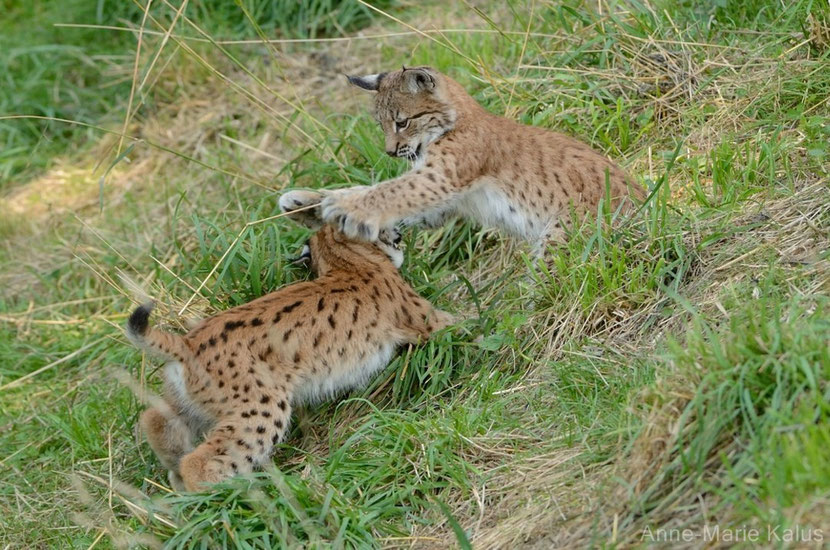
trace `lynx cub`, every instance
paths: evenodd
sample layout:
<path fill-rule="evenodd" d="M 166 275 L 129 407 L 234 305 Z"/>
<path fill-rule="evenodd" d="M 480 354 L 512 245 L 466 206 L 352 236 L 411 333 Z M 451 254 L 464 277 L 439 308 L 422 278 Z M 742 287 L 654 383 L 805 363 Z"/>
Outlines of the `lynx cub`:
<path fill-rule="evenodd" d="M 609 179 L 612 203 L 616 206 L 631 195 L 641 200 L 644 192 L 612 161 L 575 139 L 537 127 L 527 126 L 487 112 L 454 80 L 429 67 L 419 67 L 365 76 L 348 77 L 349 82 L 363 89 L 375 92 L 374 115 L 384 131 L 386 152 L 393 157 L 402 157 L 414 162 L 413 169 L 400 177 L 368 187 L 362 186 L 330 192 L 322 203 L 324 221 L 336 223 L 345 234 L 367 240 L 375 240 L 380 230 L 400 223 L 439 226 L 453 216 L 467 217 L 485 226 L 500 228 L 535 245 L 538 253 L 548 239 L 561 240 L 572 208 L 580 215 L 596 210 L 599 200 L 606 195 L 606 178 Z"/>
<path fill-rule="evenodd" d="M 264 463 L 289 426 L 292 405 L 323 399 L 361 384 L 386 365 L 398 345 L 421 342 L 452 322 L 452 317 L 419 297 L 397 272 L 403 258 L 394 232 L 381 231 L 377 244 L 350 239 L 331 226 L 323 226 L 309 241 L 305 251 L 318 278 L 311 281 L 292 284 L 242 306 L 215 315 L 184 335 L 157 330 L 147 324 L 152 305 L 139 306 L 130 316 L 126 333 L 135 344 L 169 359 L 164 369 L 164 405 L 145 410 L 139 422 L 159 460 L 170 470 L 170 483 L 177 489 L 196 490 L 239 473 L 245 473 Z M 280 205 L 285 212 L 320 203 L 320 193 L 294 191 L 281 196 Z M 315 228 L 320 226 L 319 209 L 293 213 L 293 219 Z M 204 436 L 204 441 L 194 447 L 194 440 Z"/>

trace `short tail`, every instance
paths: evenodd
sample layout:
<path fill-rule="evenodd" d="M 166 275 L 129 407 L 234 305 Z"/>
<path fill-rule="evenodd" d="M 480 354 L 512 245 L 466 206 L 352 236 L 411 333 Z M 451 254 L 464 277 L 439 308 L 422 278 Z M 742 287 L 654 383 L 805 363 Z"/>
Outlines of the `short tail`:
<path fill-rule="evenodd" d="M 148 302 L 135 309 L 128 319 L 126 330 L 126 334 L 129 340 L 139 348 L 171 360 L 183 361 L 191 357 L 192 353 L 182 336 L 153 328 L 149 326 L 149 317 L 154 307 L 153 302 Z"/>

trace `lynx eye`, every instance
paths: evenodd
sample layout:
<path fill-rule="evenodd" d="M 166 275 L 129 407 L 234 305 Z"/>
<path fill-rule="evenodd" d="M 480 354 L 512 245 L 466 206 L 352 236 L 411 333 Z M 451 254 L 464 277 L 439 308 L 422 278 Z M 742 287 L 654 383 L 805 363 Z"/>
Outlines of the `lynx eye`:
<path fill-rule="evenodd" d="M 409 125 L 411 119 L 406 119 L 402 121 L 395 120 L 395 132 L 399 132 L 406 129 Z"/>

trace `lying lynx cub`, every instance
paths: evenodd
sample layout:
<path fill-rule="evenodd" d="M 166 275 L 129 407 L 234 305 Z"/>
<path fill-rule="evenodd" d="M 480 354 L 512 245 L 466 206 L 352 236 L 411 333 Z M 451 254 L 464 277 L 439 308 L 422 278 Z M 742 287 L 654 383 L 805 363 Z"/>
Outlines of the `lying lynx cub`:
<path fill-rule="evenodd" d="M 372 241 L 381 230 L 401 222 L 435 227 L 458 215 L 472 219 L 485 226 L 497 227 L 534 244 L 538 252 L 549 239 L 562 240 L 572 207 L 578 215 L 593 211 L 606 193 L 606 177 L 609 181 L 612 203 L 616 206 L 631 195 L 641 199 L 644 194 L 616 164 L 578 140 L 540 128 L 527 126 L 487 112 L 454 80 L 429 67 L 419 67 L 359 77 L 349 77 L 349 82 L 363 89 L 376 92 L 374 113 L 385 134 L 386 153 L 394 157 L 402 157 L 414 162 L 413 169 L 400 177 L 368 187 L 360 186 L 329 193 L 323 203 L 324 221 L 336 223 L 346 235 Z"/>
<path fill-rule="evenodd" d="M 311 281 L 292 284 L 251 302 L 210 317 L 184 336 L 154 329 L 147 322 L 153 305 L 137 307 L 128 321 L 127 334 L 136 345 L 170 359 L 164 370 L 164 400 L 168 406 L 150 408 L 143 413 L 140 423 L 155 453 L 170 472 L 170 480 L 175 489 L 197 490 L 238 473 L 246 473 L 265 462 L 288 428 L 292 406 L 302 402 L 317 401 L 362 384 L 387 364 L 398 345 L 421 342 L 452 322 L 452 317 L 418 296 L 396 271 L 402 261 L 396 232 L 381 232 L 377 243 L 352 240 L 328 225 L 312 236 L 305 251 L 318 278 Z M 319 193 L 294 191 L 281 196 L 280 207 L 288 212 L 319 203 Z M 292 218 L 315 228 L 320 226 L 319 209 L 293 213 Z M 204 435 L 204 441 L 194 448 L 194 440 Z"/>

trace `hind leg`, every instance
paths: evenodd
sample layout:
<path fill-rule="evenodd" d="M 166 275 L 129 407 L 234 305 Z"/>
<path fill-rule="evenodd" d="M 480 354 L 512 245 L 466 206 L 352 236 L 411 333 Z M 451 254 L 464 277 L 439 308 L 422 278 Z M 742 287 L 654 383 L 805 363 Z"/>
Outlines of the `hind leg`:
<path fill-rule="evenodd" d="M 180 461 L 180 471 L 185 488 L 190 491 L 203 490 L 207 485 L 219 482 L 238 474 L 246 474 L 267 461 L 275 444 L 281 440 L 287 429 L 291 411 L 288 398 L 283 394 L 278 396 L 263 395 L 255 400 L 256 405 L 251 409 L 221 420 L 208 434 L 206 440 Z"/>
<path fill-rule="evenodd" d="M 145 434 L 151 447 L 161 462 L 169 471 L 169 481 L 175 490 L 182 490 L 184 486 L 179 471 L 179 466 L 181 458 L 193 450 L 193 433 L 178 415 L 167 416 L 159 409 L 154 407 L 146 410 L 141 416 L 140 423 L 142 430 Z"/>

